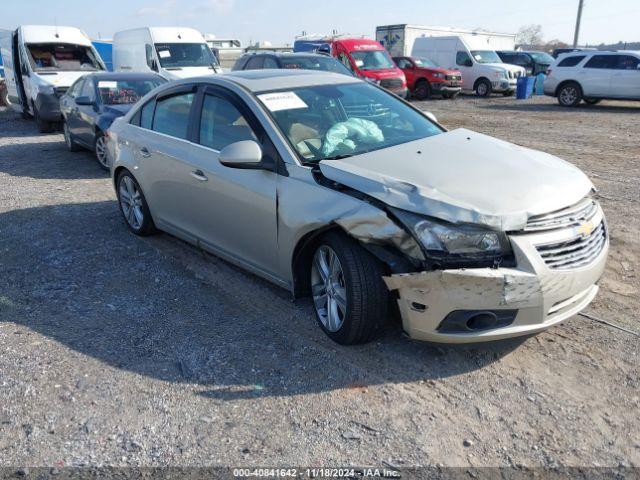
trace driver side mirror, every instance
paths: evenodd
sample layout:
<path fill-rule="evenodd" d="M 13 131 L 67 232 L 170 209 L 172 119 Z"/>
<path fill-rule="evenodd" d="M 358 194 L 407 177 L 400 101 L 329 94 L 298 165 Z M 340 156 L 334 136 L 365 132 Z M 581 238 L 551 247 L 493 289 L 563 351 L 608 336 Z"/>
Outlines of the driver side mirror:
<path fill-rule="evenodd" d="M 21 64 L 20 71 L 22 76 L 30 77 L 28 76 L 30 76 L 28 68 L 23 64 Z"/>
<path fill-rule="evenodd" d="M 263 155 L 262 149 L 258 143 L 252 140 L 243 140 L 228 145 L 221 150 L 219 154 L 219 160 L 221 164 L 229 168 L 246 169 L 263 169 L 262 157 Z"/>
<path fill-rule="evenodd" d="M 85 106 L 90 106 L 95 105 L 95 101 L 93 100 L 88 96 L 80 96 L 75 99 L 75 103 L 78 105 Z"/>

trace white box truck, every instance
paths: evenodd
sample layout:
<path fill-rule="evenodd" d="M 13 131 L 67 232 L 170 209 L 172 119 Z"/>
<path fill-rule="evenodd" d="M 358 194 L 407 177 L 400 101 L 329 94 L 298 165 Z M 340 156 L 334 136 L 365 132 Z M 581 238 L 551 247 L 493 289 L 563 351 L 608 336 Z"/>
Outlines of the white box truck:
<path fill-rule="evenodd" d="M 116 32 L 113 38 L 113 65 L 114 71 L 138 72 L 154 72 L 169 80 L 201 76 L 216 73 L 221 73 L 222 70 L 202 34 L 195 29 L 179 27 L 146 27 Z"/>
<path fill-rule="evenodd" d="M 458 36 L 471 42 L 478 40 L 485 43 L 484 49 L 495 50 L 515 50 L 515 34 L 501 33 L 436 26 L 420 26 L 404 24 L 398 24 L 396 25 L 388 25 L 376 27 L 376 40 L 382 44 L 390 53 L 394 57 L 410 56 L 416 39 L 422 37 L 449 36 Z"/>
<path fill-rule="evenodd" d="M 0 52 L 4 65 L 8 104 L 26 117 L 32 116 L 41 132 L 50 132 L 62 118 L 59 105 L 59 99 L 78 78 L 90 72 L 105 70 L 105 66 L 86 34 L 76 27 L 54 26 L 26 25 L 13 30 L 0 30 Z"/>

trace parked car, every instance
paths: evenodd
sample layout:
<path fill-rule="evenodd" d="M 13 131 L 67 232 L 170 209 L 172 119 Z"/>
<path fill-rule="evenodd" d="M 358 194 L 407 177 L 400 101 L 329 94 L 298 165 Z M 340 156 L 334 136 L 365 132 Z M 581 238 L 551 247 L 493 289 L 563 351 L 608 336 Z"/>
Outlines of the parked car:
<path fill-rule="evenodd" d="M 294 52 L 315 52 L 326 53 L 336 58 L 357 76 L 361 78 L 377 84 L 403 98 L 407 98 L 408 92 L 405 75 L 395 64 L 389 54 L 378 41 L 362 38 L 349 38 L 342 36 L 313 37 L 303 36 L 296 39 L 294 43 Z"/>
<path fill-rule="evenodd" d="M 5 69 L 7 95 L 10 106 L 27 118 L 33 117 L 40 132 L 52 132 L 62 119 L 60 110 L 59 99 L 74 81 L 91 71 L 104 71 L 106 68 L 87 35 L 82 31 L 73 27 L 55 26 L 25 25 L 11 31 L 0 31 L 0 48 Z"/>
<path fill-rule="evenodd" d="M 561 55 L 548 70 L 544 85 L 544 94 L 556 97 L 561 106 L 576 106 L 582 101 L 588 104 L 595 104 L 604 99 L 640 100 L 640 51 L 619 51 L 615 52 L 593 51 L 583 51 Z"/>
<path fill-rule="evenodd" d="M 261 53 L 248 53 L 239 58 L 233 66 L 232 71 L 245 70 L 268 69 L 301 69 L 333 72 L 353 76 L 353 73 L 333 57 L 326 55 L 307 53 L 267 52 Z"/>
<path fill-rule="evenodd" d="M 195 29 L 180 27 L 145 27 L 116 32 L 114 35 L 112 53 L 114 71 L 150 73 L 156 73 L 168 80 L 193 77 L 218 73 L 222 73 L 222 69 L 202 34 Z"/>
<path fill-rule="evenodd" d="M 75 151 L 82 147 L 89 149 L 95 152 L 96 157 L 101 167 L 108 170 L 109 166 L 105 141 L 109 128 L 114 120 L 128 112 L 135 103 L 149 92 L 167 81 L 158 75 L 152 74 L 128 73 L 109 73 L 105 72 L 87 75 L 78 79 L 60 99 L 60 105 L 63 118 L 63 130 L 66 147 L 71 151 Z"/>
<path fill-rule="evenodd" d="M 528 76 L 535 76 L 541 73 L 545 73 L 549 66 L 554 62 L 554 58 L 546 52 L 538 51 L 508 51 L 500 50 L 496 52 L 500 58 L 504 63 L 516 65 L 520 66 L 524 68 Z"/>
<path fill-rule="evenodd" d="M 514 65 L 503 63 L 495 51 L 487 47 L 486 39 L 481 37 L 475 38 L 468 36 L 457 35 L 459 36 L 446 36 L 420 37 L 415 40 L 411 56 L 430 58 L 439 65 L 451 69 L 459 69 L 462 75 L 464 90 L 475 91 L 476 95 L 483 97 L 490 96 L 493 92 L 509 96 L 515 92 L 517 84 L 517 79 L 525 74 L 524 68 Z"/>
<path fill-rule="evenodd" d="M 562 322 L 587 306 L 596 294 L 610 244 L 602 210 L 590 194 L 594 186 L 579 169 L 556 157 L 463 129 L 447 131 L 426 114 L 379 87 L 353 77 L 325 72 L 265 70 L 239 72 L 167 84 L 150 93 L 112 126 L 107 146 L 113 157 L 111 172 L 123 218 L 134 235 L 149 235 L 160 229 L 193 243 L 290 290 L 294 296 L 311 295 L 319 326 L 331 339 L 344 344 L 364 343 L 379 333 L 388 317 L 390 296 L 397 300 L 405 331 L 413 338 L 444 342 L 475 342 L 535 333 Z"/>
<path fill-rule="evenodd" d="M 409 91 L 416 99 L 421 100 L 428 99 L 432 94 L 441 95 L 446 98 L 455 98 L 460 92 L 462 88 L 462 78 L 459 70 L 452 70 L 441 68 L 434 62 L 426 58 L 414 57 L 394 57 L 393 59 L 396 64 L 403 72 L 406 78 Z"/>

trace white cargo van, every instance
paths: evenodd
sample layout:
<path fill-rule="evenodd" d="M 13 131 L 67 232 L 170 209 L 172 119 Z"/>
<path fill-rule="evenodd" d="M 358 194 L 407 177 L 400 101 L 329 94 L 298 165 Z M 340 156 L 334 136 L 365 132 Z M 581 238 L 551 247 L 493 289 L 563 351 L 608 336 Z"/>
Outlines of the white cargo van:
<path fill-rule="evenodd" d="M 106 69 L 87 35 L 75 27 L 27 25 L 19 27 L 15 30 L 0 30 L 0 49 L 5 69 L 7 97 L 11 107 L 25 116 L 33 116 L 41 132 L 49 132 L 62 119 L 58 100 L 78 78 L 84 74 Z"/>
<path fill-rule="evenodd" d="M 116 32 L 113 39 L 113 71 L 143 72 L 155 72 L 168 80 L 193 77 L 223 72 L 201 33 L 194 29 L 178 27 L 146 27 Z"/>
<path fill-rule="evenodd" d="M 217 59 L 220 66 L 228 71 L 230 71 L 236 60 L 244 54 L 244 49 L 240 40 L 235 39 L 219 38 L 212 34 L 205 34 L 204 36 L 207 43 Z"/>
<path fill-rule="evenodd" d="M 432 36 L 416 38 L 412 49 L 411 56 L 428 58 L 444 68 L 461 70 L 464 90 L 475 91 L 477 95 L 485 97 L 494 92 L 501 93 L 506 96 L 511 95 L 515 92 L 518 78 L 526 74 L 524 67 L 503 63 L 495 51 L 494 47 L 487 37 L 482 36 L 469 38 L 460 36 Z"/>

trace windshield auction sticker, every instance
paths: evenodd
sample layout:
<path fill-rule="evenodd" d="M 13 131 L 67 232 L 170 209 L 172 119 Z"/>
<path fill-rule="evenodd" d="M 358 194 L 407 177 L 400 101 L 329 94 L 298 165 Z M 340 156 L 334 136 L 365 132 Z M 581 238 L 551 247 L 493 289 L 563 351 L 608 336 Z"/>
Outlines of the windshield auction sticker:
<path fill-rule="evenodd" d="M 290 91 L 288 92 L 278 92 L 258 95 L 258 97 L 270 111 L 274 112 L 284 110 L 290 110 L 295 109 L 308 108 L 308 105 L 295 93 Z"/>

